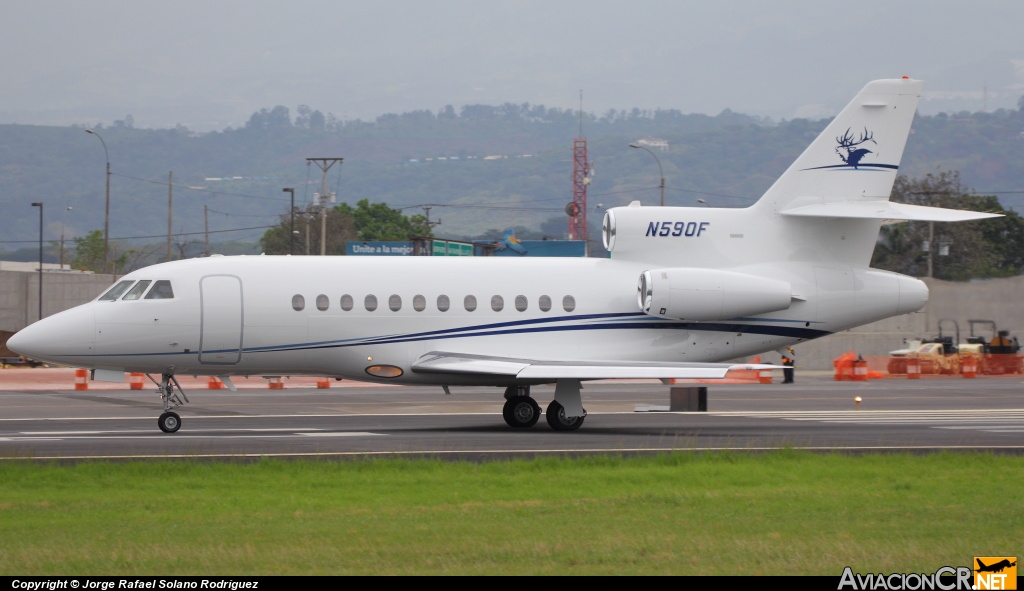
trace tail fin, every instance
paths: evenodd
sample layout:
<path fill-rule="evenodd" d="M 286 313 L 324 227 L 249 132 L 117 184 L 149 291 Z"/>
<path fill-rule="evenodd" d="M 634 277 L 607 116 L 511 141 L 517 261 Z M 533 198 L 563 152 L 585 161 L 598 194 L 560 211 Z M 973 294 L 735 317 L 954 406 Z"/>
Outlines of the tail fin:
<path fill-rule="evenodd" d="M 777 212 L 795 207 L 834 202 L 851 202 L 859 200 L 887 200 L 893 186 L 916 109 L 922 81 L 905 79 L 879 80 L 868 83 L 771 187 L 754 206 Z"/>

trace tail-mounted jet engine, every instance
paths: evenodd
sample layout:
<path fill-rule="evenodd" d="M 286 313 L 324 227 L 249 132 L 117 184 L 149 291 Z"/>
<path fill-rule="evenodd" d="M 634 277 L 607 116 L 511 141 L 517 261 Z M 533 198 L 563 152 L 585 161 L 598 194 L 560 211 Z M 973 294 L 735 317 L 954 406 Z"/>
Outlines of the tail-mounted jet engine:
<path fill-rule="evenodd" d="M 788 282 L 738 272 L 701 268 L 668 268 L 644 271 L 640 277 L 638 288 L 638 303 L 642 311 L 649 315 L 664 318 L 704 321 L 729 319 L 789 309 L 793 290 Z"/>

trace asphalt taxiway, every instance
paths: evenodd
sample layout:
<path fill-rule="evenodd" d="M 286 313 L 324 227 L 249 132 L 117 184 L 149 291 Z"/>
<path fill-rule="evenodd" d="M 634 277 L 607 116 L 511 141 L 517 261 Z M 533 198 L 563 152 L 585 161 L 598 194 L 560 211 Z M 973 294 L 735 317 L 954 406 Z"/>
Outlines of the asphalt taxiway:
<path fill-rule="evenodd" d="M 167 435 L 157 429 L 160 401 L 150 384 L 144 390 L 100 389 L 95 381 L 87 391 L 18 385 L 0 375 L 0 460 L 28 459 L 411 455 L 478 459 L 549 454 L 565 455 L 596 452 L 641 453 L 675 450 L 755 450 L 783 448 L 850 451 L 970 449 L 1024 452 L 1024 378 L 1006 378 L 834 381 L 831 374 L 799 375 L 797 384 L 708 384 L 708 412 L 667 412 L 646 410 L 669 405 L 669 387 L 653 381 L 604 381 L 585 383 L 583 394 L 588 416 L 579 432 L 555 432 L 541 419 L 535 427 L 523 430 L 508 428 L 501 417 L 502 395 L 498 388 L 452 388 L 450 397 L 437 387 L 397 387 L 358 385 L 347 381 L 328 389 L 317 389 L 313 383 L 292 383 L 282 390 L 251 387 L 234 392 L 185 387 L 191 403 L 177 409 L 183 425 L 179 432 Z M 534 387 L 533 394 L 543 409 L 553 396 L 553 387 Z M 853 399 L 862 398 L 859 411 Z"/>

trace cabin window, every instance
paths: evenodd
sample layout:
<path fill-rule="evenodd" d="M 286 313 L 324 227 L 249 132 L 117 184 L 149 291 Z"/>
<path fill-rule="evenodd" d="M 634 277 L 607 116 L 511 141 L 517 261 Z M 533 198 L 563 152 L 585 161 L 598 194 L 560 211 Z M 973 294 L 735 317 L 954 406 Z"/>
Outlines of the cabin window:
<path fill-rule="evenodd" d="M 347 311 L 351 311 L 354 306 L 354 302 L 352 296 L 348 294 L 344 294 L 341 298 L 340 303 L 342 310 Z"/>
<path fill-rule="evenodd" d="M 292 306 L 295 311 L 302 311 L 305 305 L 304 298 L 301 294 L 297 294 L 292 296 Z"/>
<path fill-rule="evenodd" d="M 573 296 L 568 295 L 563 298 L 562 306 L 563 304 L 563 309 L 567 312 L 573 312 L 576 306 L 576 302 Z"/>
<path fill-rule="evenodd" d="M 141 280 L 121 299 L 126 300 L 138 300 L 146 290 L 152 282 L 151 280 Z"/>
<path fill-rule="evenodd" d="M 450 298 L 446 295 L 439 295 L 437 299 L 437 307 L 439 311 L 444 312 L 448 311 L 450 307 Z"/>
<path fill-rule="evenodd" d="M 527 297 L 522 295 L 518 295 L 515 299 L 515 306 L 516 310 L 521 312 L 525 311 L 528 307 L 528 301 Z"/>
<path fill-rule="evenodd" d="M 394 312 L 396 312 L 400 310 L 402 306 L 402 300 L 400 296 L 396 294 L 392 294 L 389 298 L 388 303 L 389 309 Z"/>
<path fill-rule="evenodd" d="M 326 311 L 329 307 L 329 299 L 327 295 L 321 294 L 316 297 L 316 306 L 318 310 L 322 311 Z"/>
<path fill-rule="evenodd" d="M 415 311 L 420 312 L 424 310 L 426 306 L 426 298 L 422 295 L 415 295 L 413 301 L 413 307 Z"/>
<path fill-rule="evenodd" d="M 134 282 L 132 279 L 127 281 L 122 281 L 118 283 L 101 296 L 99 298 L 100 301 L 108 300 L 109 301 L 117 300 Z"/>
<path fill-rule="evenodd" d="M 504 304 L 502 296 L 498 295 L 494 295 L 491 299 L 491 307 L 493 311 L 498 312 L 502 311 Z"/>
<path fill-rule="evenodd" d="M 546 312 L 550 311 L 552 306 L 551 298 L 546 295 L 541 295 L 538 301 L 538 306 L 541 311 Z"/>
<path fill-rule="evenodd" d="M 470 312 L 474 311 L 477 307 L 477 300 L 475 296 L 471 295 L 467 295 L 464 299 L 464 305 L 466 310 Z"/>
<path fill-rule="evenodd" d="M 173 299 L 174 297 L 173 289 L 169 280 L 157 280 L 153 287 L 145 297 L 145 299 Z"/>
<path fill-rule="evenodd" d="M 378 305 L 377 299 L 375 295 L 367 295 L 364 300 L 364 305 L 366 310 L 371 312 L 376 310 Z"/>

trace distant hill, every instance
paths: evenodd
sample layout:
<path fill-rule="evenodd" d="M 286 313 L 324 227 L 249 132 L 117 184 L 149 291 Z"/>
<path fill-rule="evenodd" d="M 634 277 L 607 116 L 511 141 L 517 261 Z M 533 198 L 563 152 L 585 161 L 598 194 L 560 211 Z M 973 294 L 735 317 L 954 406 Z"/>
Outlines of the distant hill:
<path fill-rule="evenodd" d="M 517 226 L 549 232 L 565 225 L 564 205 L 571 199 L 572 145 L 582 125 L 578 113 L 539 106 L 505 104 L 386 115 L 374 121 L 339 122 L 303 107 L 294 119 L 285 107 L 259 111 L 243 128 L 200 134 L 182 128 L 165 130 L 134 129 L 124 123 L 97 130 L 107 144 L 111 163 L 111 237 L 158 244 L 167 231 L 168 172 L 173 170 L 173 230 L 179 242 L 202 239 L 204 204 L 209 210 L 209 227 L 217 241 L 254 242 L 290 205 L 282 187 L 294 187 L 297 205 L 304 205 L 321 186 L 320 170 L 305 163 L 307 157 L 344 157 L 344 165 L 331 170 L 328 184 L 342 202 L 366 199 L 404 208 L 433 203 L 430 219 L 443 221 L 434 231 L 444 237 L 477 236 L 492 229 Z M 637 109 L 585 116 L 582 123 L 595 171 L 590 189 L 590 205 L 617 206 L 635 199 L 651 204 L 658 202 L 658 167 L 650 154 L 627 145 L 647 137 L 665 172 L 668 205 L 696 205 L 699 198 L 717 206 L 745 206 L 754 201 L 824 127 L 827 121 L 798 120 L 774 122 L 727 111 L 714 117 Z M 38 210 L 29 205 L 34 201 L 45 202 L 46 241 L 59 239 L 63 222 L 69 237 L 104 227 L 104 152 L 99 140 L 80 127 L 0 125 L 0 198 L 5 210 L 0 219 L 0 251 L 31 247 L 38 238 Z M 917 117 L 900 172 L 914 177 L 940 169 L 957 169 L 964 184 L 982 193 L 997 192 L 1004 205 L 1021 210 L 1024 200 L 1024 114 L 1019 110 Z"/>

